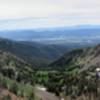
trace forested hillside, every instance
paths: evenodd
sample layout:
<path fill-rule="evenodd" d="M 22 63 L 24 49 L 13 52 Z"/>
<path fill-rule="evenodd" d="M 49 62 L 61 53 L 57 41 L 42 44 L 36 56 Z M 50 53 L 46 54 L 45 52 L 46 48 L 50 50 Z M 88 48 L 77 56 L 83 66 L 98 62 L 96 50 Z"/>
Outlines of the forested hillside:
<path fill-rule="evenodd" d="M 64 46 L 54 45 L 45 45 L 33 42 L 18 42 L 6 39 L 0 38 L 0 50 L 2 50 L 6 52 L 9 52 L 23 59 L 27 62 L 31 64 L 36 67 L 43 65 L 42 66 L 48 65 L 47 64 L 55 59 L 56 59 L 62 55 L 67 49 L 68 48 Z"/>

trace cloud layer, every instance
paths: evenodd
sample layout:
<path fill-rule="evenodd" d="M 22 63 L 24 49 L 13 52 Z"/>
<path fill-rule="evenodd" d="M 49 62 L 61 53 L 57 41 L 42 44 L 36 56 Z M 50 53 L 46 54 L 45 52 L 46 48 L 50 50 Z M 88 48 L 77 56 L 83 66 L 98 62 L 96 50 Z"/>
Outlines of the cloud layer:
<path fill-rule="evenodd" d="M 35 28 L 50 27 L 67 26 L 75 25 L 86 24 L 100 24 L 100 1 L 98 0 L 0 0 L 0 29 L 5 29 L 6 26 L 6 29 L 26 28 Z"/>

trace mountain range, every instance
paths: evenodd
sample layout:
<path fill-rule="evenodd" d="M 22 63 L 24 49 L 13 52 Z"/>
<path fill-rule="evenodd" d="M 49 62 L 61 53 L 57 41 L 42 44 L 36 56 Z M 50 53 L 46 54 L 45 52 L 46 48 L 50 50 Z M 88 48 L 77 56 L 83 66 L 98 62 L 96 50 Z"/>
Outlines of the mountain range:
<path fill-rule="evenodd" d="M 100 43 L 100 27 L 98 26 L 78 26 L 74 27 L 70 27 L 60 28 L 42 29 L 34 29 L 24 30 L 26 29 L 20 30 L 5 30 L 0 31 L 0 36 L 4 38 L 7 38 L 12 40 L 21 41 L 39 42 L 43 44 L 61 44 L 65 45 L 66 44 L 70 44 L 74 43 L 83 45 L 86 44 L 90 45 L 91 44 L 95 44 Z"/>
<path fill-rule="evenodd" d="M 61 93 L 63 93 L 62 88 L 64 87 L 68 87 L 67 89 L 72 91 L 67 94 L 67 90 L 65 91 L 66 95 L 71 96 L 72 96 L 74 90 L 75 92 L 76 90 L 77 89 L 72 87 L 76 85 L 78 92 L 79 93 L 75 95 L 79 97 L 84 94 L 84 88 L 87 86 L 88 93 L 94 93 L 95 90 L 97 90 L 96 83 L 98 81 L 94 81 L 97 79 L 96 74 L 96 69 L 100 67 L 100 45 L 95 45 L 99 43 L 99 37 L 98 38 L 95 34 L 92 36 L 96 36 L 94 38 L 92 37 L 91 39 L 96 39 L 96 41 L 92 43 L 85 41 L 87 42 L 80 42 L 76 43 L 76 42 L 67 43 L 65 42 L 64 44 L 60 42 L 61 43 L 54 43 L 56 44 L 31 41 L 23 41 L 13 40 L 2 38 L 0 38 L 0 82 L 2 86 L 6 88 L 10 92 L 14 93 L 16 96 L 20 94 L 23 98 L 24 93 L 30 96 L 35 96 L 30 94 L 33 93 L 33 84 L 38 84 L 46 86 L 47 90 L 47 91 L 52 92 L 58 95 Z M 81 35 L 77 33 L 77 38 L 83 38 L 82 35 Z M 86 39 L 90 39 L 91 36 L 87 36 L 88 38 Z M 29 93 L 29 89 L 31 92 Z"/>
<path fill-rule="evenodd" d="M 0 49 L 6 52 L 9 52 L 21 58 L 30 63 L 34 66 L 45 66 L 51 62 L 52 62 L 57 59 L 65 53 L 70 51 L 71 50 L 79 48 L 82 48 L 99 44 L 100 42 L 100 30 L 99 26 L 77 26 L 75 27 L 70 27 L 46 29 L 41 29 L 31 30 L 33 29 L 27 30 L 8 30 L 0 31 L 0 36 L 3 38 L 0 38 Z"/>

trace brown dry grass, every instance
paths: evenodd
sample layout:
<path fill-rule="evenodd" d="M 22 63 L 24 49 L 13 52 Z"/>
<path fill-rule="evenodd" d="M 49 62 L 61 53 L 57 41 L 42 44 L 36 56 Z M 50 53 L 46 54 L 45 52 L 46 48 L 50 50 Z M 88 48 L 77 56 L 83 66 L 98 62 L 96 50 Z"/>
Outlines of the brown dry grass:
<path fill-rule="evenodd" d="M 2 100 L 2 97 L 8 96 L 8 94 L 11 98 L 11 100 L 26 100 L 26 98 L 19 97 L 9 91 L 5 89 L 1 89 L 3 90 L 1 91 L 0 92 L 1 97 L 0 100 Z"/>

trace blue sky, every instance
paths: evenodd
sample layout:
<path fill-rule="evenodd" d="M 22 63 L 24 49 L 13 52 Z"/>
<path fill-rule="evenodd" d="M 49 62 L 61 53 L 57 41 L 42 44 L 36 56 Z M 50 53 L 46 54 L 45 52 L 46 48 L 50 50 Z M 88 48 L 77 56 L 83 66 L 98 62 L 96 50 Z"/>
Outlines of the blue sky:
<path fill-rule="evenodd" d="M 88 24 L 96 25 L 94 24 L 99 25 L 100 23 L 100 1 L 98 0 L 0 0 L 0 28 L 1 30 L 6 29 L 18 29 L 23 28 L 21 29 L 41 28 L 59 27 L 63 27 L 77 25 L 84 25 Z"/>

